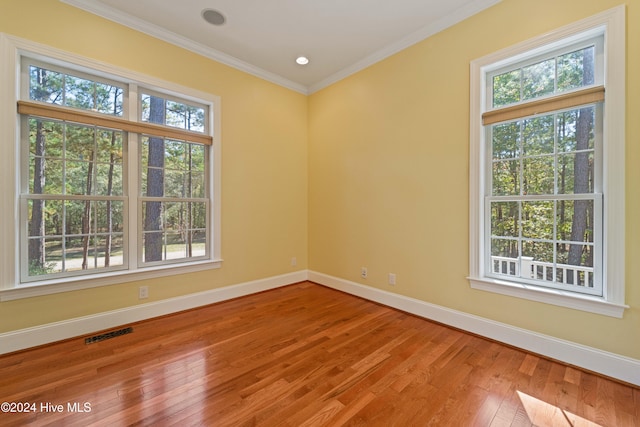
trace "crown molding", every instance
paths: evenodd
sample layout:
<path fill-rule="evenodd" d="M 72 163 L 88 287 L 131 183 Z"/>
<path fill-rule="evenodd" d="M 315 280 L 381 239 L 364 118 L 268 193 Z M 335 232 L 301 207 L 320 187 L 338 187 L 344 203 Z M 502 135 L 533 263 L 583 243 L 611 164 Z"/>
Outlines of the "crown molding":
<path fill-rule="evenodd" d="M 424 27 L 412 33 L 398 41 L 387 46 L 319 82 L 309 86 L 308 90 L 309 94 L 316 92 L 391 56 L 440 32 L 502 1 L 503 0 L 480 0 L 469 4 L 444 17 L 439 20 Z"/>
<path fill-rule="evenodd" d="M 92 0 L 59 0 L 62 2 L 143 33 L 163 41 L 167 42 L 223 64 L 273 83 L 306 95 L 308 94 L 308 88 L 304 85 L 292 81 L 274 73 L 265 70 L 220 51 L 206 46 L 155 25 Z"/>
<path fill-rule="evenodd" d="M 383 48 L 347 67 L 314 84 L 307 86 L 290 80 L 241 60 L 223 52 L 206 46 L 162 28 L 93 0 L 59 0 L 69 5 L 78 8 L 159 39 L 265 80 L 305 95 L 309 95 L 333 84 L 413 45 L 470 17 L 502 1 L 503 0 L 477 0 L 401 39 Z"/>

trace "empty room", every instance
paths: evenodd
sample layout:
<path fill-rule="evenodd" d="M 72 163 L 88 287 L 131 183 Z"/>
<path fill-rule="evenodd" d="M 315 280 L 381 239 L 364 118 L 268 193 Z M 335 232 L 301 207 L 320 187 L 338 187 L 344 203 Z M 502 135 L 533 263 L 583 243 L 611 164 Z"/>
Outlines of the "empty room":
<path fill-rule="evenodd" d="M 0 0 L 0 349 L 0 424 L 4 426 L 42 425 L 381 426 L 640 426 L 640 167 L 640 0 L 456 0 L 340 1 Z"/>

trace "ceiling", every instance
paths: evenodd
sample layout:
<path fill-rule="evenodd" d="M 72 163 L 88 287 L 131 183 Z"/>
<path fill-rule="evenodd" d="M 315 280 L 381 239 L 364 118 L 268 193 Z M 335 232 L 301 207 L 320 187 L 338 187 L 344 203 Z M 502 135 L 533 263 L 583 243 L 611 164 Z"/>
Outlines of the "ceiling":
<path fill-rule="evenodd" d="M 60 0 L 66 3 L 188 49 L 251 74 L 303 93 L 312 93 L 465 19 L 502 0 L 181 0 Z M 211 25 L 201 17 L 204 9 L 214 9 L 226 18 L 224 25 Z M 296 65 L 295 59 L 301 55 L 307 56 L 311 62 L 305 66 Z"/>

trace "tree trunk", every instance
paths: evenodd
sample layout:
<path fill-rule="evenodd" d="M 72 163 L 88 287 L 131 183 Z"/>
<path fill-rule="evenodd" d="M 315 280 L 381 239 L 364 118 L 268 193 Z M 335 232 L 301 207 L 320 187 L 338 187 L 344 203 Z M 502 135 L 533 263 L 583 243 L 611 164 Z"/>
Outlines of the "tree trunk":
<path fill-rule="evenodd" d="M 91 201 L 86 199 L 82 221 L 82 248 L 83 256 L 82 269 L 84 270 L 88 269 L 88 258 L 91 224 Z M 86 194 L 89 195 L 92 193 L 93 173 L 93 166 L 94 150 L 91 153 L 91 160 L 88 166 L 86 185 Z"/>
<path fill-rule="evenodd" d="M 575 157 L 574 171 L 575 175 L 574 184 L 574 194 L 587 193 L 591 191 L 589 183 L 590 172 L 589 155 L 587 152 L 578 152 Z M 584 242 L 586 239 L 589 201 L 579 200 L 575 200 L 574 205 L 573 220 L 572 224 L 571 237 L 571 242 Z M 576 150 L 588 150 L 591 131 L 593 124 L 593 115 L 592 108 L 584 108 L 579 110 L 577 119 L 576 140 Z M 594 82 L 594 59 L 591 50 L 585 50 L 583 65 L 583 82 L 585 86 Z M 583 245 L 579 244 L 571 244 L 567 261 L 571 265 L 582 265 Z"/>
<path fill-rule="evenodd" d="M 44 200 L 33 200 L 31 218 L 29 225 L 29 236 L 38 236 L 41 238 L 35 239 L 29 239 L 28 250 L 29 267 L 38 270 L 44 267 L 45 261 L 44 235 L 45 229 L 43 207 L 44 209 Z M 34 171 L 33 194 L 42 194 L 45 184 L 45 163 L 44 159 L 45 143 L 44 127 L 41 121 L 37 120 L 36 140 L 34 158 Z"/>
<path fill-rule="evenodd" d="M 146 208 L 144 222 L 144 230 L 146 231 L 144 243 L 145 249 L 145 262 L 158 261 L 162 260 L 162 223 L 161 219 L 162 203 L 158 201 L 150 201 L 146 203 Z M 147 196 L 152 197 L 163 197 L 164 179 L 163 171 L 164 165 L 164 139 L 155 137 L 149 137 L 148 163 L 147 180 Z M 164 99 L 151 96 L 150 101 L 150 123 L 164 123 Z"/>
<path fill-rule="evenodd" d="M 110 266 L 110 259 L 112 248 L 113 217 L 112 210 L 112 203 L 110 199 L 106 203 L 106 211 L 107 233 L 105 241 L 105 253 L 104 258 L 105 268 Z M 110 145 L 111 149 L 110 155 L 107 188 L 107 196 L 111 196 L 113 189 L 113 182 L 114 164 L 115 158 L 114 151 L 116 139 L 116 135 L 113 130 L 111 133 L 111 141 Z M 114 116 L 117 112 L 117 103 L 114 103 Z M 119 90 L 116 88 L 114 98 L 117 98 Z"/>

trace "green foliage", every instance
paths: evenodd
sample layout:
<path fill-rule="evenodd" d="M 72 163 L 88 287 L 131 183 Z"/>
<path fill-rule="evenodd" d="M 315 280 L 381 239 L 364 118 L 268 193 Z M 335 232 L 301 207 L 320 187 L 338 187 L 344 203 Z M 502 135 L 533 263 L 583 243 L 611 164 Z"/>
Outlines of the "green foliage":
<path fill-rule="evenodd" d="M 53 262 L 47 262 L 43 265 L 36 261 L 31 261 L 29 264 L 29 276 L 38 276 L 51 274 L 56 272 L 56 264 Z"/>

